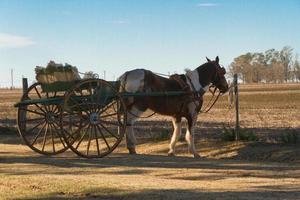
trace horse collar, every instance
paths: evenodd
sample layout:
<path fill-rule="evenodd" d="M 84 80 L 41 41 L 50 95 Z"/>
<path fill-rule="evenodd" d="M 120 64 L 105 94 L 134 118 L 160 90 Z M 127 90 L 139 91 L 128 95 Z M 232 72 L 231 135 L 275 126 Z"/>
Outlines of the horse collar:
<path fill-rule="evenodd" d="M 206 91 L 199 82 L 200 87 L 199 90 L 197 90 L 192 80 L 188 75 L 189 74 L 184 75 L 186 76 L 186 78 L 190 83 L 192 91 L 196 93 L 197 97 L 199 97 L 203 96 Z"/>

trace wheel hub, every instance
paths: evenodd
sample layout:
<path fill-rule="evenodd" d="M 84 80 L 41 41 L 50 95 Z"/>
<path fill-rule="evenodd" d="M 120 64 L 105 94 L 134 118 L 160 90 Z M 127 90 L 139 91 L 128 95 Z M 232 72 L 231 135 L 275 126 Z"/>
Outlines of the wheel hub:
<path fill-rule="evenodd" d="M 90 123 L 94 125 L 97 124 L 98 124 L 99 118 L 99 116 L 97 112 L 94 112 L 90 114 Z"/>
<path fill-rule="evenodd" d="M 49 113 L 46 113 L 45 119 L 46 117 L 46 122 L 51 124 L 55 122 L 55 115 L 56 117 L 55 113 L 51 112 L 47 112 Z"/>

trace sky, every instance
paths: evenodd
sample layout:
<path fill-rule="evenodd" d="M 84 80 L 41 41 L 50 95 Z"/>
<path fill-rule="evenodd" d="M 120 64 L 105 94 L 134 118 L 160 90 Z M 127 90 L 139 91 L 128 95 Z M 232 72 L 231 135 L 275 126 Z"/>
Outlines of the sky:
<path fill-rule="evenodd" d="M 161 73 L 183 73 L 185 68 L 194 69 L 206 61 L 205 56 L 214 59 L 218 54 L 221 64 L 228 66 L 236 56 L 249 52 L 262 52 L 271 48 L 279 50 L 284 46 L 291 46 L 295 53 L 300 53 L 300 0 L 195 0 L 37 0 L 0 0 L 0 87 L 8 87 L 11 83 L 10 70 L 14 69 L 14 86 L 21 86 L 21 78 L 26 76 L 31 84 L 35 79 L 34 66 L 44 66 L 51 60 L 60 63 L 67 63 L 77 66 L 80 72 L 94 71 L 102 77 L 105 70 L 107 80 L 113 80 L 126 71 L 137 68 L 144 68 Z"/>

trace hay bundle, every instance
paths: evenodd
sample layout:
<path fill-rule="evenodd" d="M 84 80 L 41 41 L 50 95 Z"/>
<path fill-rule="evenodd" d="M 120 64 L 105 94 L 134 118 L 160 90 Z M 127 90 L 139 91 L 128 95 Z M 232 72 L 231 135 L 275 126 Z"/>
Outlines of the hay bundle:
<path fill-rule="evenodd" d="M 50 61 L 47 65 L 46 67 L 42 67 L 38 66 L 35 68 L 36 76 L 36 80 L 40 83 L 44 83 L 48 84 L 56 82 L 68 82 L 77 80 L 81 80 L 79 75 L 78 70 L 75 66 L 70 65 L 66 63 L 65 65 L 55 63 L 54 61 Z"/>

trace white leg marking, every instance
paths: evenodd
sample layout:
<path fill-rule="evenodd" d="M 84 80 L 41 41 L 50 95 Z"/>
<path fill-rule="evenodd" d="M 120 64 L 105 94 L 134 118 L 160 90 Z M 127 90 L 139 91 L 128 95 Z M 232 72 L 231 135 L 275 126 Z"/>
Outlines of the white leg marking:
<path fill-rule="evenodd" d="M 188 144 L 188 146 L 189 152 L 193 154 L 195 158 L 196 157 L 199 157 L 199 155 L 196 150 L 194 142 L 194 128 L 196 124 L 197 120 L 198 114 L 195 110 L 196 106 L 196 104 L 194 104 L 193 102 L 189 104 L 188 107 L 192 117 L 191 125 L 188 125 L 188 127 L 186 133 L 185 138 Z"/>
<path fill-rule="evenodd" d="M 175 149 L 176 143 L 178 140 L 181 134 L 181 122 L 176 122 L 176 118 L 175 120 L 174 117 L 172 121 L 174 130 L 173 133 L 170 144 L 170 149 L 168 153 L 169 156 L 174 156 L 175 154 Z"/>
<path fill-rule="evenodd" d="M 194 142 L 194 126 L 193 126 L 189 128 L 188 127 L 185 138 L 188 144 L 188 146 L 189 152 L 193 154 L 195 158 L 196 157 L 200 157 L 199 156 L 196 150 Z"/>

